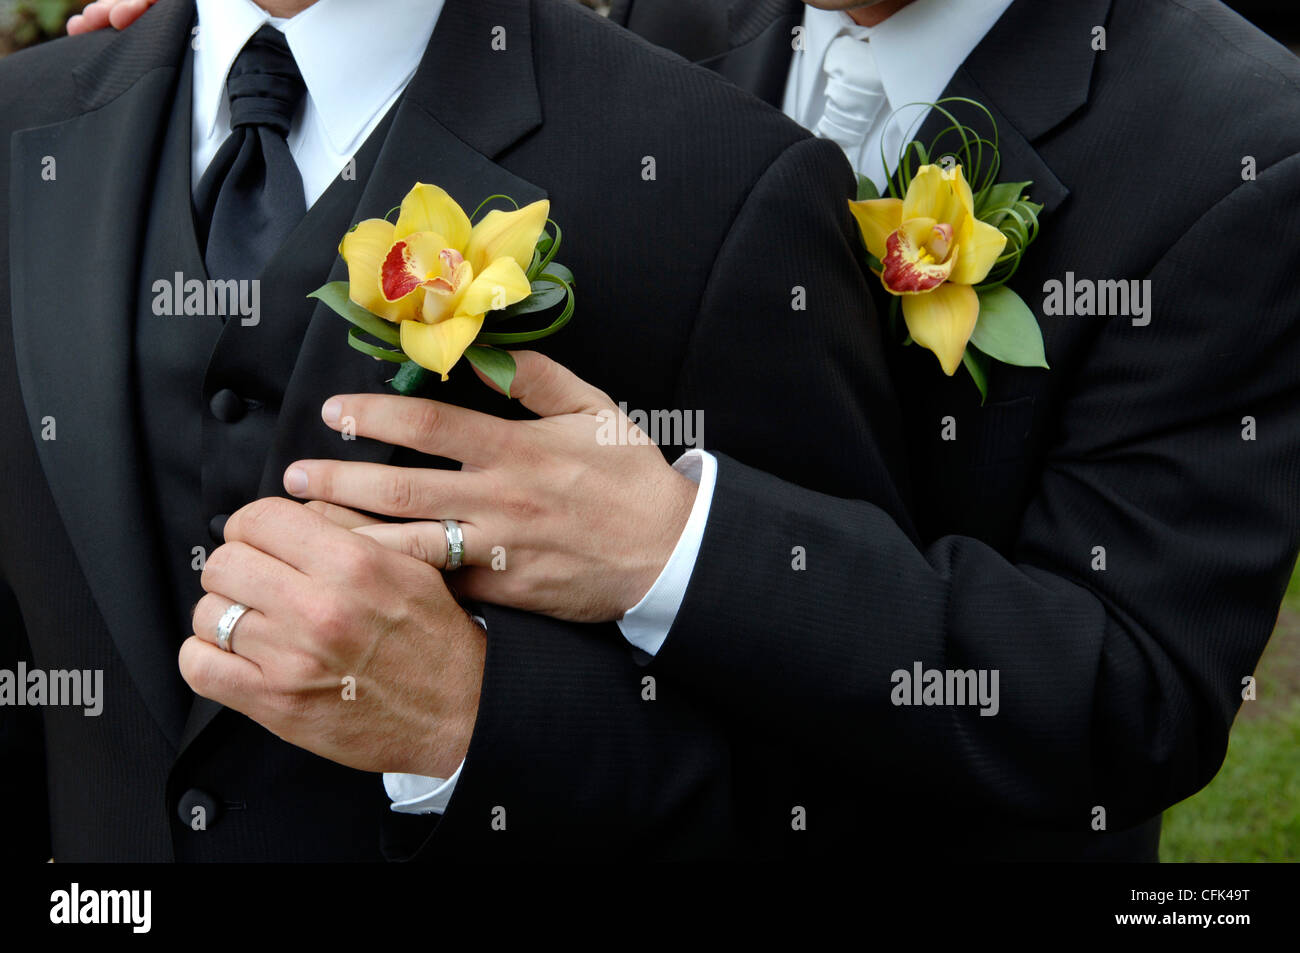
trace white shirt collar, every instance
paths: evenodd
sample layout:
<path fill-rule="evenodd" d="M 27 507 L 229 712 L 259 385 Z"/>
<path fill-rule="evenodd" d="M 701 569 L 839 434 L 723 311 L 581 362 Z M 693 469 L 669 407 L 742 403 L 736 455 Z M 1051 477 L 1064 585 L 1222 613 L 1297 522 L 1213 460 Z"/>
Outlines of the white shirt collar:
<path fill-rule="evenodd" d="M 874 27 L 861 27 L 844 12 L 805 7 L 805 45 L 811 67 L 819 71 L 831 42 L 842 32 L 869 39 L 891 111 L 914 102 L 936 102 L 961 64 L 1010 5 L 1013 0 L 915 0 Z M 799 115 L 806 116 L 814 83 L 803 83 Z M 905 112 L 896 118 L 905 125 L 911 118 Z"/>
<path fill-rule="evenodd" d="M 332 148 L 338 153 L 349 154 L 377 111 L 403 86 L 418 66 L 445 0 L 322 0 L 290 19 L 274 18 L 250 0 L 197 0 L 199 26 L 196 32 L 194 129 L 205 138 L 212 137 L 226 101 L 226 76 L 245 43 L 267 22 L 283 32 L 300 71 L 310 98 Z"/>

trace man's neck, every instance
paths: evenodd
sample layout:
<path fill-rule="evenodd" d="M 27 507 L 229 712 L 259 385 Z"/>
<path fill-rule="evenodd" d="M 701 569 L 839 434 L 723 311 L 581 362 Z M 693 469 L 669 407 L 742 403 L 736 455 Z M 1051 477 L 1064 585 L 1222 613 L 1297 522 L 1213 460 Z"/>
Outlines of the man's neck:
<path fill-rule="evenodd" d="M 845 11 L 857 24 L 867 27 L 873 27 L 878 25 L 890 16 L 909 4 L 913 0 L 882 0 L 882 2 L 874 3 L 868 6 L 854 8 Z"/>
<path fill-rule="evenodd" d="M 273 17 L 287 19 L 292 17 L 313 5 L 318 0 L 255 0 L 259 6 L 265 10 Z"/>

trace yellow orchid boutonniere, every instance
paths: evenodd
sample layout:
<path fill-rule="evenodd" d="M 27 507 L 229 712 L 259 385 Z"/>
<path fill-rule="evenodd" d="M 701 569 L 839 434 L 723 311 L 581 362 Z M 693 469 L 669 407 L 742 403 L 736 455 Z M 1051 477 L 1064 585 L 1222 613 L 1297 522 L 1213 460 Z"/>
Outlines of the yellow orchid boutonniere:
<path fill-rule="evenodd" d="M 573 272 L 554 260 L 561 243 L 561 230 L 548 218 L 549 202 L 542 200 L 521 208 L 506 196 L 489 196 L 470 217 L 448 193 L 434 185 L 418 183 L 386 218 L 363 220 L 345 235 L 338 250 L 348 266 L 349 280 L 329 283 L 311 294 L 354 325 L 349 331 L 349 345 L 367 355 L 401 365 L 391 384 L 400 394 L 414 393 L 432 371 L 444 380 L 462 356 L 509 395 L 515 372 L 514 358 L 501 345 L 527 343 L 553 334 L 570 321 L 575 305 Z M 563 304 L 561 311 L 546 327 L 530 331 L 483 331 L 484 325 L 548 311 Z M 515 206 L 511 211 L 494 209 L 472 224 L 489 203 L 501 199 Z M 396 223 L 387 220 L 397 211 Z M 363 334 L 382 343 L 372 344 Z"/>
<path fill-rule="evenodd" d="M 951 121 L 928 146 L 914 140 L 905 145 L 889 184 L 890 196 L 881 198 L 872 182 L 860 175 L 858 200 L 849 203 L 868 253 L 868 263 L 892 298 L 894 322 L 900 304 L 909 340 L 933 352 L 948 377 L 965 365 L 983 398 L 987 395 L 988 359 L 1026 367 L 1047 367 L 1041 331 L 1032 310 L 1006 285 L 1038 230 L 1037 217 L 1043 206 L 1028 200 L 1029 182 L 995 183 L 999 163 L 996 123 L 986 108 L 969 99 L 948 99 L 929 105 Z M 994 131 L 989 141 L 955 119 L 943 103 L 966 102 L 983 111 Z M 951 135 L 959 146 L 947 154 L 940 151 Z"/>

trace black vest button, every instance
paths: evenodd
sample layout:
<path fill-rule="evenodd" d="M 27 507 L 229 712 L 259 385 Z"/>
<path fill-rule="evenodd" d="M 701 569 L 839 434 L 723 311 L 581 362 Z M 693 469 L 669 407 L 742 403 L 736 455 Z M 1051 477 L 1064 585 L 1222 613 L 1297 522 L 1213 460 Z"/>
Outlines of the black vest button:
<path fill-rule="evenodd" d="M 225 423 L 235 423 L 244 417 L 247 411 L 247 405 L 235 392 L 229 389 L 223 389 L 216 392 L 212 397 L 209 404 L 211 412 L 216 419 Z"/>
<path fill-rule="evenodd" d="M 208 526 L 210 536 L 213 542 L 219 543 L 224 543 L 224 532 L 225 526 L 229 518 L 228 514 L 218 514 L 210 519 Z"/>
<path fill-rule="evenodd" d="M 208 793 L 196 788 L 192 788 L 186 791 L 179 799 L 177 809 L 179 819 L 186 826 L 199 831 L 209 829 L 219 818 L 221 809 L 219 803 Z"/>

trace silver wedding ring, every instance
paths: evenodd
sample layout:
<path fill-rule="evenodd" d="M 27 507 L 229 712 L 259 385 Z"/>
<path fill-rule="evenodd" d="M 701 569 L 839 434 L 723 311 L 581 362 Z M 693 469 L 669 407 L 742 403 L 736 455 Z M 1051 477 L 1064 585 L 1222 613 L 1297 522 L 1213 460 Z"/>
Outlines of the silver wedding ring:
<path fill-rule="evenodd" d="M 248 611 L 248 607 L 241 604 L 235 603 L 230 606 L 223 614 L 217 624 L 217 645 L 224 651 L 233 653 L 231 641 L 235 627 L 244 614 Z"/>
<path fill-rule="evenodd" d="M 447 546 L 447 555 L 444 568 L 447 572 L 461 569 L 464 549 L 463 544 L 463 534 L 459 523 L 453 519 L 443 519 L 442 523 L 445 531 Z"/>

